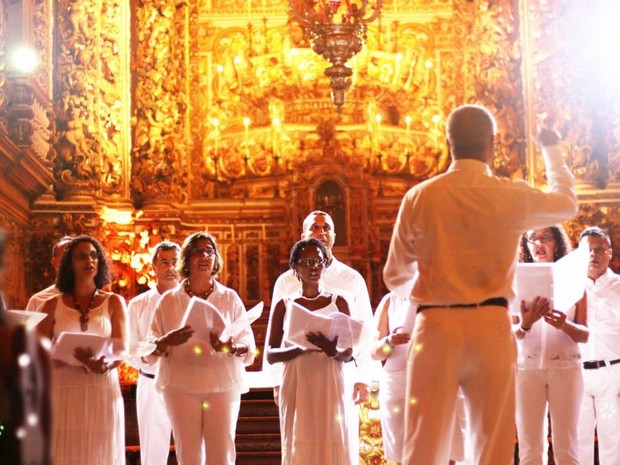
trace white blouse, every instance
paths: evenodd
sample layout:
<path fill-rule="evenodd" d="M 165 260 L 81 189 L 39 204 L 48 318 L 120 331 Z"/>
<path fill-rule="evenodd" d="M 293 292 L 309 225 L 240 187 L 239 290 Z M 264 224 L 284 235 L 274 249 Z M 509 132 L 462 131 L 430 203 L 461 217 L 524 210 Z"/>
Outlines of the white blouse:
<path fill-rule="evenodd" d="M 186 343 L 173 347 L 169 347 L 166 354 L 161 356 L 156 378 L 156 383 L 159 389 L 173 388 L 195 394 L 203 394 L 236 390 L 242 393 L 249 390 L 244 378 L 245 366 L 252 365 L 255 355 L 255 341 L 251 328 L 246 328 L 232 342 L 248 345 L 248 353 L 243 357 L 229 356 L 223 353 L 214 353 L 210 341 L 204 341 L 192 337 Z M 180 328 L 187 307 L 191 299 L 184 290 L 182 281 L 178 286 L 164 294 L 157 305 L 150 327 L 149 340 L 154 340 L 174 329 Z M 213 292 L 206 299 L 218 309 L 228 325 L 239 318 L 246 310 L 240 298 L 235 291 L 215 281 Z"/>

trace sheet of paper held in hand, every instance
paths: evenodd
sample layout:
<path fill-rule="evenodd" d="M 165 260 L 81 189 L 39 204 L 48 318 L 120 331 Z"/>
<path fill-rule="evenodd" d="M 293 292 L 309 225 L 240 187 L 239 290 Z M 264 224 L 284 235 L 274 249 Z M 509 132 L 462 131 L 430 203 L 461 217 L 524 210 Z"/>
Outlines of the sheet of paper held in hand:
<path fill-rule="evenodd" d="M 551 307 L 565 313 L 584 295 L 587 274 L 589 255 L 586 248 L 582 247 L 571 252 L 554 263 L 518 263 L 516 277 L 517 297 L 520 301 L 516 303 L 518 310 L 521 299 L 529 305 L 537 295 L 551 300 Z"/>
<path fill-rule="evenodd" d="M 31 311 L 19 310 L 15 310 L 11 309 L 6 311 L 6 316 L 9 321 L 15 324 L 21 324 L 25 326 L 29 329 L 33 328 L 37 325 L 44 319 L 48 316 L 46 313 Z"/>
<path fill-rule="evenodd" d="M 210 333 L 214 332 L 219 335 L 219 339 L 224 342 L 231 338 L 235 337 L 242 331 L 247 328 L 257 319 L 261 316 L 264 306 L 263 302 L 261 302 L 245 313 L 232 323 L 228 323 L 216 307 L 208 301 L 194 296 L 190 301 L 185 312 L 181 325 L 182 326 L 190 325 L 194 331 L 193 339 L 199 339 L 205 341 L 210 341 Z"/>
<path fill-rule="evenodd" d="M 304 349 L 318 349 L 315 345 L 307 341 L 306 336 L 308 332 L 320 332 L 332 341 L 334 337 L 338 336 L 338 346 L 346 348 L 353 348 L 358 345 L 362 336 L 364 326 L 362 322 L 356 320 L 340 312 L 335 312 L 327 316 L 309 310 L 295 302 L 291 302 L 288 319 L 284 332 L 284 338 L 286 341 Z"/>
<path fill-rule="evenodd" d="M 75 349 L 79 347 L 90 348 L 94 357 L 97 358 L 108 355 L 108 347 L 109 340 L 107 337 L 96 334 L 81 332 L 61 332 L 52 347 L 51 354 L 52 358 L 74 366 L 80 366 L 82 365 L 74 356 Z"/>

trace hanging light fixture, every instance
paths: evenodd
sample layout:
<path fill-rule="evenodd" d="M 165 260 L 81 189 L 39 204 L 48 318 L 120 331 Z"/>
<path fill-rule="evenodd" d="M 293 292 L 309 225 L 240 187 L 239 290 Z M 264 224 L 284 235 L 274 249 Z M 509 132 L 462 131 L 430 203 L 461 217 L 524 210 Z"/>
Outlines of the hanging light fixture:
<path fill-rule="evenodd" d="M 346 92 L 351 84 L 352 69 L 344 65 L 347 61 L 361 50 L 366 39 L 367 23 L 371 22 L 379 16 L 383 0 L 371 0 L 371 14 L 365 18 L 369 4 L 369 0 L 360 0 L 361 4 L 345 0 L 346 10 L 339 15 L 338 11 L 341 5 L 341 0 L 289 0 L 293 15 L 299 22 L 309 36 L 314 51 L 330 62 L 332 66 L 325 70 L 324 74 L 330 78 L 331 93 L 333 101 L 339 111 L 344 103 Z"/>

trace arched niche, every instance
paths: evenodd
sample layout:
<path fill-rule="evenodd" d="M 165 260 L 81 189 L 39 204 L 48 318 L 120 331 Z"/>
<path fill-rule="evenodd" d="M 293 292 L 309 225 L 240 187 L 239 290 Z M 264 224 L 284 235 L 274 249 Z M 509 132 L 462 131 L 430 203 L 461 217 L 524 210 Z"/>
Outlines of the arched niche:
<path fill-rule="evenodd" d="M 330 214 L 334 222 L 334 228 L 336 233 L 335 246 L 344 246 L 348 245 L 348 229 L 346 219 L 346 194 L 340 185 L 336 182 L 332 180 L 328 180 L 321 183 L 315 193 L 315 203 L 316 209 L 325 211 Z"/>

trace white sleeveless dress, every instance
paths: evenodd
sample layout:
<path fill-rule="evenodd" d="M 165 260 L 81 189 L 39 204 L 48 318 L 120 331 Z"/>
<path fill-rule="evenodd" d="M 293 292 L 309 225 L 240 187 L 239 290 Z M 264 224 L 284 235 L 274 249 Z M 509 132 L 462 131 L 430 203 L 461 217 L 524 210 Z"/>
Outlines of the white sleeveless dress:
<path fill-rule="evenodd" d="M 348 446 L 344 391 L 343 363 L 335 360 L 320 352 L 308 352 L 284 363 L 284 368 L 280 394 L 280 423 L 282 435 L 282 465 L 350 465 L 351 461 Z M 335 303 L 336 295 L 334 295 L 331 302 L 325 307 L 313 311 L 326 315 L 339 311 Z M 292 300 L 286 299 L 285 326 L 288 319 L 288 311 Z"/>
<path fill-rule="evenodd" d="M 65 366 L 52 368 L 52 454 L 54 463 L 61 465 L 125 465 L 124 409 L 117 369 L 111 370 L 104 374 L 86 373 L 82 367 Z M 54 339 L 63 331 L 80 332 L 79 312 L 65 305 L 59 295 L 55 312 Z M 107 336 L 111 335 L 112 328 L 108 296 L 102 304 L 90 311 L 87 332 Z"/>

